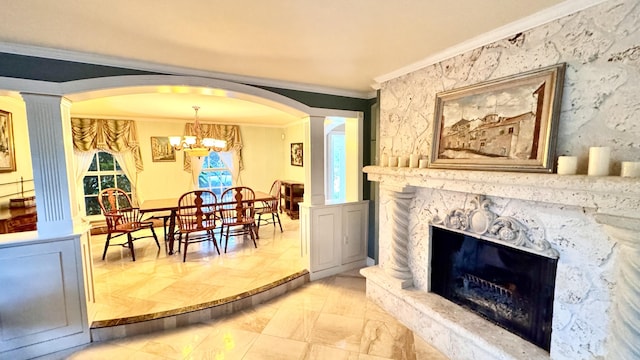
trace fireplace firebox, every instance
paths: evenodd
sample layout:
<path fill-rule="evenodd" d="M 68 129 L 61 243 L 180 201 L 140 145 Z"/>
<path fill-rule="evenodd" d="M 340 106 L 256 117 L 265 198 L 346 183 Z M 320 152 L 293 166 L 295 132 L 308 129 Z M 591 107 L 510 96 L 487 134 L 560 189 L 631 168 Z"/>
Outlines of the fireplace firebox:
<path fill-rule="evenodd" d="M 431 291 L 476 313 L 538 346 L 548 351 L 550 347 L 553 300 L 557 263 L 557 259 L 543 256 L 456 232 L 432 226 L 431 287 Z"/>

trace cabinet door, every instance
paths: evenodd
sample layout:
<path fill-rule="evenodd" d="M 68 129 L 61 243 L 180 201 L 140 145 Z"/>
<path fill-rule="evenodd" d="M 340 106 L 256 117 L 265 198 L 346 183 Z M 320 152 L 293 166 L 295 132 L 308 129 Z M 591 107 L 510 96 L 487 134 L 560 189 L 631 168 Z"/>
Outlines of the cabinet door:
<path fill-rule="evenodd" d="M 366 259 L 367 230 L 368 208 L 367 203 L 360 203 L 358 204 L 347 205 L 342 208 L 343 226 L 342 264 L 345 264 Z"/>
<path fill-rule="evenodd" d="M 328 269 L 332 267 L 340 265 L 341 227 L 341 213 L 339 207 L 328 207 L 324 208 L 314 208 L 310 209 L 311 221 L 311 272 Z"/>

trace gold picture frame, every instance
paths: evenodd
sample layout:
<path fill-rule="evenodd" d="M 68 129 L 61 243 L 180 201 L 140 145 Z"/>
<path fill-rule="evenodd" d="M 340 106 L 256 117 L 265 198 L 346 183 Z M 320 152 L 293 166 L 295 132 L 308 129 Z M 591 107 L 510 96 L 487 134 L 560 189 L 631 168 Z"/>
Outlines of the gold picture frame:
<path fill-rule="evenodd" d="M 557 127 L 563 88 L 565 63 L 556 65 L 482 83 L 436 94 L 436 100 L 432 149 L 429 164 L 430 168 L 542 172 L 552 172 L 554 163 Z"/>
<path fill-rule="evenodd" d="M 169 137 L 161 137 L 151 136 L 151 146 L 152 162 L 176 162 L 176 155 L 175 150 L 169 141 Z"/>
<path fill-rule="evenodd" d="M 16 165 L 14 143 L 13 134 L 12 113 L 6 111 L 0 110 L 0 172 L 11 172 L 16 171 Z"/>

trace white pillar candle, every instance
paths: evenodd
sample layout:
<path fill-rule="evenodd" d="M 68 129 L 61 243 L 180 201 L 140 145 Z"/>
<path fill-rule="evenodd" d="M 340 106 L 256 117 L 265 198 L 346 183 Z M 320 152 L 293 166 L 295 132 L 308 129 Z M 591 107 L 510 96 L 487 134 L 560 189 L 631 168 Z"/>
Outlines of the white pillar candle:
<path fill-rule="evenodd" d="M 398 167 L 408 167 L 409 163 L 409 157 L 405 156 L 400 156 L 398 162 Z"/>
<path fill-rule="evenodd" d="M 591 147 L 589 150 L 589 156 L 588 175 L 593 176 L 605 176 L 609 175 L 610 153 L 610 147 Z"/>
<path fill-rule="evenodd" d="M 557 175 L 573 175 L 577 173 L 577 156 L 559 156 L 558 158 Z"/>
<path fill-rule="evenodd" d="M 396 167 L 398 164 L 398 158 L 396 157 L 390 156 L 388 159 L 388 166 L 391 167 Z"/>
<path fill-rule="evenodd" d="M 417 168 L 419 165 L 419 161 L 420 155 L 418 154 L 411 154 L 410 157 L 409 163 L 409 167 L 413 168 Z"/>
<path fill-rule="evenodd" d="M 382 156 L 381 154 L 380 166 L 385 167 L 389 165 L 389 159 L 388 155 L 384 154 Z"/>
<path fill-rule="evenodd" d="M 640 177 L 640 162 L 623 161 L 621 164 L 621 172 L 620 176 L 625 177 Z"/>
<path fill-rule="evenodd" d="M 426 159 L 420 159 L 419 162 L 419 168 L 427 168 L 428 160 Z"/>

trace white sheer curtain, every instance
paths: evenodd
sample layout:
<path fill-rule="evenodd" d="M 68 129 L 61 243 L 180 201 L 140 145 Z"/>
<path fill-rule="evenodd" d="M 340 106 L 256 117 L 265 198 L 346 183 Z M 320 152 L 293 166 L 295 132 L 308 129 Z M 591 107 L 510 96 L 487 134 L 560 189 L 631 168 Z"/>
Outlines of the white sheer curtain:
<path fill-rule="evenodd" d="M 219 152 L 218 154 L 221 160 L 228 169 L 230 169 L 232 176 L 232 180 L 233 186 L 238 186 L 242 185 L 240 177 L 240 165 L 239 163 L 240 159 L 238 155 L 236 150 L 225 152 Z"/>
<path fill-rule="evenodd" d="M 75 179 L 76 183 L 83 192 L 82 186 L 84 177 L 88 171 L 90 165 L 97 150 L 93 151 L 88 151 L 84 152 L 76 151 L 74 152 L 75 158 Z"/>
<path fill-rule="evenodd" d="M 74 152 L 75 158 L 75 173 L 76 195 L 78 209 L 79 213 L 82 213 L 84 208 L 84 177 L 87 173 L 92 160 L 97 150 L 93 151 L 85 151 L 87 152 L 76 151 Z"/>
<path fill-rule="evenodd" d="M 119 163 L 124 173 L 128 178 L 130 182 L 132 188 L 133 202 L 136 207 L 142 201 L 143 197 L 139 193 L 137 185 L 138 176 L 137 172 L 136 163 L 136 159 L 131 151 L 127 151 L 123 152 L 111 152 L 117 162 Z"/>

